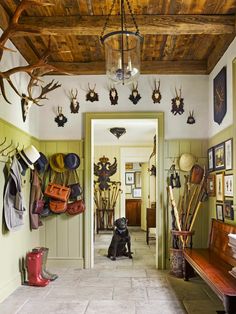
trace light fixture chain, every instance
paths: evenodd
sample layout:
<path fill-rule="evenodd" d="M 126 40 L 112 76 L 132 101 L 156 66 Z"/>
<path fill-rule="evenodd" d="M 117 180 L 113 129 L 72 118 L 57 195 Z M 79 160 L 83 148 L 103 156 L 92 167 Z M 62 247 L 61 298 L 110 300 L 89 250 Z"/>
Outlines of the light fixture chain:
<path fill-rule="evenodd" d="M 108 15 L 107 15 L 106 19 L 102 32 L 100 36 L 100 38 L 102 38 L 108 25 L 111 15 L 112 12 L 116 1 L 117 0 L 113 0 L 113 2 Z"/>
<path fill-rule="evenodd" d="M 132 18 L 134 24 L 136 29 L 136 32 L 139 33 L 139 29 L 137 24 L 133 13 L 129 2 L 130 1 L 126 0 L 127 5 Z"/>

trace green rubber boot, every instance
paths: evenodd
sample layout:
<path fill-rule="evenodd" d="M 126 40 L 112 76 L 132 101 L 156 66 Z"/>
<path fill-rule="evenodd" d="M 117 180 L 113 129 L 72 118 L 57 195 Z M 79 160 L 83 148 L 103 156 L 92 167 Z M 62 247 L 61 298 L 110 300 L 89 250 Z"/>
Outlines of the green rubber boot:
<path fill-rule="evenodd" d="M 59 275 L 55 274 L 50 273 L 47 269 L 46 271 L 46 266 L 48 254 L 49 249 L 44 247 L 41 247 L 41 249 L 43 253 L 42 270 L 42 274 L 43 278 L 49 279 L 49 280 L 53 281 L 59 277 L 57 276 Z"/>

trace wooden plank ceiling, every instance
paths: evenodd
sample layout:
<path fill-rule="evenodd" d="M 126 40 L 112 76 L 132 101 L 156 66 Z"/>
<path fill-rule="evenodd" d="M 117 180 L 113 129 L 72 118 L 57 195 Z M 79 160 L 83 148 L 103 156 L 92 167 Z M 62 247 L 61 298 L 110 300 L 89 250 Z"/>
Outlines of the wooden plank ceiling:
<path fill-rule="evenodd" d="M 209 74 L 235 37 L 235 24 L 236 0 L 147 0 L 129 0 L 135 16 L 140 32 L 144 38 L 142 53 L 141 73 L 146 74 Z M 21 32 L 16 32 L 11 40 L 29 63 L 34 63 L 43 53 L 47 48 L 50 34 L 51 42 L 54 53 L 49 57 L 49 63 L 74 74 L 105 74 L 104 50 L 99 40 L 106 16 L 111 8 L 112 0 L 50 0 L 55 6 L 43 7 L 33 5 L 22 14 L 20 21 L 22 28 Z M 19 4 L 20 0 L 0 0 L 0 28 L 6 29 L 8 18 L 12 16 L 17 4 Z M 117 30 L 119 26 L 119 6 L 115 5 L 113 16 L 109 25 L 108 31 Z M 28 33 L 29 28 L 36 30 L 38 34 Z M 128 27 L 133 24 L 128 17 Z"/>

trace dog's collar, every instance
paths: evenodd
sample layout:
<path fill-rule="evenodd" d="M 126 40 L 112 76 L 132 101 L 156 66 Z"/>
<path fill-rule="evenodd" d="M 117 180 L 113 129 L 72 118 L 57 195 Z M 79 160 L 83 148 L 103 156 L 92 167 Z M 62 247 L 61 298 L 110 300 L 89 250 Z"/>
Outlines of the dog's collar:
<path fill-rule="evenodd" d="M 122 229 L 116 228 L 119 233 L 123 233 L 127 230 L 126 229 Z"/>

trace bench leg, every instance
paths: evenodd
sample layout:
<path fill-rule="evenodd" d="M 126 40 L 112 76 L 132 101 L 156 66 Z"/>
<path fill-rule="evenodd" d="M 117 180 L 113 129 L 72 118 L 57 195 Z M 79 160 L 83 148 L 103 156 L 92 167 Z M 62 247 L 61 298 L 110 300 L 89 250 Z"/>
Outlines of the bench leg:
<path fill-rule="evenodd" d="M 236 312 L 236 297 L 234 297 L 224 296 L 223 300 L 223 304 L 226 312 L 228 314 L 235 314 Z"/>
<path fill-rule="evenodd" d="M 188 281 L 191 276 L 193 273 L 193 269 L 191 265 L 183 258 L 183 270 L 184 280 L 187 281 Z"/>

